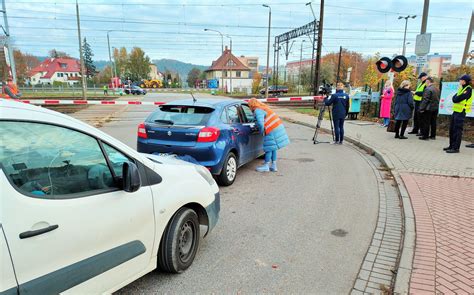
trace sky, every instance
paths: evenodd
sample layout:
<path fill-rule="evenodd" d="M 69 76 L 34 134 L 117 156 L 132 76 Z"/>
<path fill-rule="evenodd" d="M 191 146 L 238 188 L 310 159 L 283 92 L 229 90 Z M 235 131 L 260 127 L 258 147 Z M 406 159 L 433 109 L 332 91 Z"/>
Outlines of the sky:
<path fill-rule="evenodd" d="M 207 66 L 220 55 L 222 41 L 219 33 L 203 29 L 216 30 L 231 37 L 223 37 L 226 46 L 232 38 L 234 55 L 259 56 L 261 65 L 265 64 L 267 43 L 269 9 L 262 6 L 262 2 L 270 5 L 272 10 L 271 33 L 272 47 L 275 36 L 310 22 L 314 19 L 309 6 L 305 5 L 310 0 L 264 0 L 260 3 L 253 0 L 226 0 L 222 1 L 196 0 L 112 0 L 106 1 L 79 0 L 82 38 L 86 37 L 92 48 L 95 60 L 108 60 L 107 31 L 109 31 L 111 47 L 141 47 L 151 59 L 168 58 Z M 415 39 L 421 28 L 423 0 L 375 1 L 362 1 L 346 0 L 326 1 L 325 10 L 322 53 L 338 52 L 340 46 L 349 50 L 359 52 L 367 56 L 379 52 L 387 57 L 402 53 L 405 19 L 398 20 L 398 16 L 417 15 L 408 20 L 406 56 L 414 54 Z M 45 57 L 52 48 L 66 52 L 75 57 L 79 57 L 75 0 L 5 0 L 10 32 L 14 47 L 31 54 Z M 431 0 L 427 29 L 427 33 L 432 33 L 431 53 L 452 54 L 454 63 L 460 63 L 474 3 L 472 0 L 447 1 Z M 311 45 L 308 37 L 300 37 L 293 43 L 288 61 L 299 60 L 301 52 L 303 59 L 311 57 Z M 311 1 L 317 18 L 319 18 L 320 1 Z M 270 64 L 273 64 L 273 53 L 271 48 Z M 280 59 L 283 64 L 285 60 L 283 51 Z"/>

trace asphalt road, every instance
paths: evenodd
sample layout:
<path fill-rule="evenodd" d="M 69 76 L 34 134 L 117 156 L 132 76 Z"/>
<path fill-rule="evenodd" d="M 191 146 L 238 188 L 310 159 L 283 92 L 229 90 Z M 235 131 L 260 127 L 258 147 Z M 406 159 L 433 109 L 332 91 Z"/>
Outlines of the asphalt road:
<path fill-rule="evenodd" d="M 288 293 L 347 294 L 351 288 L 372 237 L 376 222 L 379 198 L 374 170 L 366 161 L 367 156 L 349 145 L 337 146 L 326 144 L 313 145 L 311 139 L 314 131 L 306 127 L 287 123 L 286 125 L 292 144 L 279 153 L 279 173 L 260 174 L 254 170 L 261 160 L 257 160 L 239 169 L 236 182 L 230 187 L 221 188 L 221 214 L 219 223 L 213 232 L 201 242 L 200 248 L 193 265 L 185 273 L 178 275 L 163 274 L 155 271 L 132 283 L 118 292 L 122 294 L 141 293 L 259 293 L 263 292 Z M 134 148 L 136 145 L 136 127 L 153 108 L 143 106 L 127 106 L 101 128 Z M 164 96 L 175 99 L 184 95 L 155 94 L 146 96 L 145 100 L 163 100 Z M 324 134 L 321 139 L 330 140 Z"/>

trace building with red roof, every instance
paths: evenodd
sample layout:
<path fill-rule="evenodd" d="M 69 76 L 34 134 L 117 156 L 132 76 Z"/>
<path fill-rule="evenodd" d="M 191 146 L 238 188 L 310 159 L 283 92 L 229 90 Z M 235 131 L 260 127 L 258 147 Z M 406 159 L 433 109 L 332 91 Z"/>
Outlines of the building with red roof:
<path fill-rule="evenodd" d="M 51 85 L 56 81 L 62 82 L 71 85 L 79 83 L 81 79 L 80 68 L 80 63 L 77 59 L 66 57 L 62 57 L 58 58 L 49 58 L 45 60 L 40 64 L 31 70 L 29 74 L 29 83 L 32 85 L 36 85 L 40 84 Z"/>
<path fill-rule="evenodd" d="M 225 49 L 221 56 L 216 60 L 212 62 L 212 65 L 205 71 L 207 80 L 211 80 L 214 79 L 219 81 L 219 88 L 223 88 L 229 91 L 238 91 L 245 92 L 252 87 L 252 78 L 250 77 L 251 69 L 243 63 L 240 59 L 233 55 L 229 49 L 226 46 Z"/>

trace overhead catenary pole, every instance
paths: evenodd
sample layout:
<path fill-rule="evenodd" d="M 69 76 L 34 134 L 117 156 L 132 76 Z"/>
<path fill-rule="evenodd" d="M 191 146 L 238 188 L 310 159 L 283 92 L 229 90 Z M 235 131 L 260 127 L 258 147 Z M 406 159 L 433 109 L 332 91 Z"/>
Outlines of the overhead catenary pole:
<path fill-rule="evenodd" d="M 466 63 L 469 52 L 470 45 L 472 41 L 472 33 L 474 29 L 474 11 L 472 11 L 469 29 L 468 30 L 466 41 L 463 54 L 462 59 L 461 65 L 465 65 Z"/>
<path fill-rule="evenodd" d="M 78 38 L 79 43 L 80 63 L 81 68 L 82 88 L 82 96 L 84 100 L 87 100 L 87 84 L 85 67 L 83 53 L 82 42 L 80 25 L 80 21 L 79 8 L 78 1 L 76 0 L 76 16 L 77 20 Z"/>
<path fill-rule="evenodd" d="M 300 90 L 302 85 L 301 84 L 301 77 L 302 63 L 302 59 L 303 43 L 306 41 L 304 40 L 301 41 L 300 52 L 300 60 L 299 64 L 298 79 L 298 95 L 300 94 Z"/>
<path fill-rule="evenodd" d="M 266 67 L 266 83 L 265 98 L 268 98 L 269 94 L 269 82 L 269 64 L 270 46 L 270 42 L 271 22 L 271 8 L 269 5 L 265 4 L 263 4 L 263 6 L 269 8 L 268 30 L 267 50 Z"/>
<path fill-rule="evenodd" d="M 112 61 L 110 45 L 110 41 L 109 34 L 111 31 L 110 29 L 108 32 L 107 30 L 107 35 L 108 51 L 110 67 L 111 75 L 112 78 L 114 77 L 114 69 Z M 115 80 L 113 78 L 112 80 L 112 87 L 115 88 Z"/>
<path fill-rule="evenodd" d="M 314 96 L 318 94 L 319 87 L 320 69 L 321 63 L 322 43 L 323 31 L 324 9 L 324 0 L 320 0 L 320 16 L 318 29 L 317 46 L 316 62 L 315 67 L 314 88 L 313 93 L 314 91 Z"/>
<path fill-rule="evenodd" d="M 5 43 L 6 46 L 8 50 L 8 58 L 10 63 L 13 82 L 16 84 L 17 82 L 16 68 L 13 51 L 10 41 L 10 34 L 8 21 L 6 9 L 6 5 L 5 0 L 2 0 L 2 8 L 1 12 L 3 13 L 4 21 L 4 31 L 6 36 Z"/>

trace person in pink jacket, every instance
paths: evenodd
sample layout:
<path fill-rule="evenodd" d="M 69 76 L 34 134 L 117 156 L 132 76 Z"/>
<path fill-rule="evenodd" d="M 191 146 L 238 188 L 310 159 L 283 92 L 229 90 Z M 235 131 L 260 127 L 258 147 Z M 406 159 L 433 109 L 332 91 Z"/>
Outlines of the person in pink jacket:
<path fill-rule="evenodd" d="M 389 125 L 391 113 L 391 105 L 392 99 L 394 95 L 394 90 L 391 81 L 387 81 L 383 90 L 381 97 L 380 117 L 383 118 L 383 122 L 382 127 L 386 127 Z"/>

